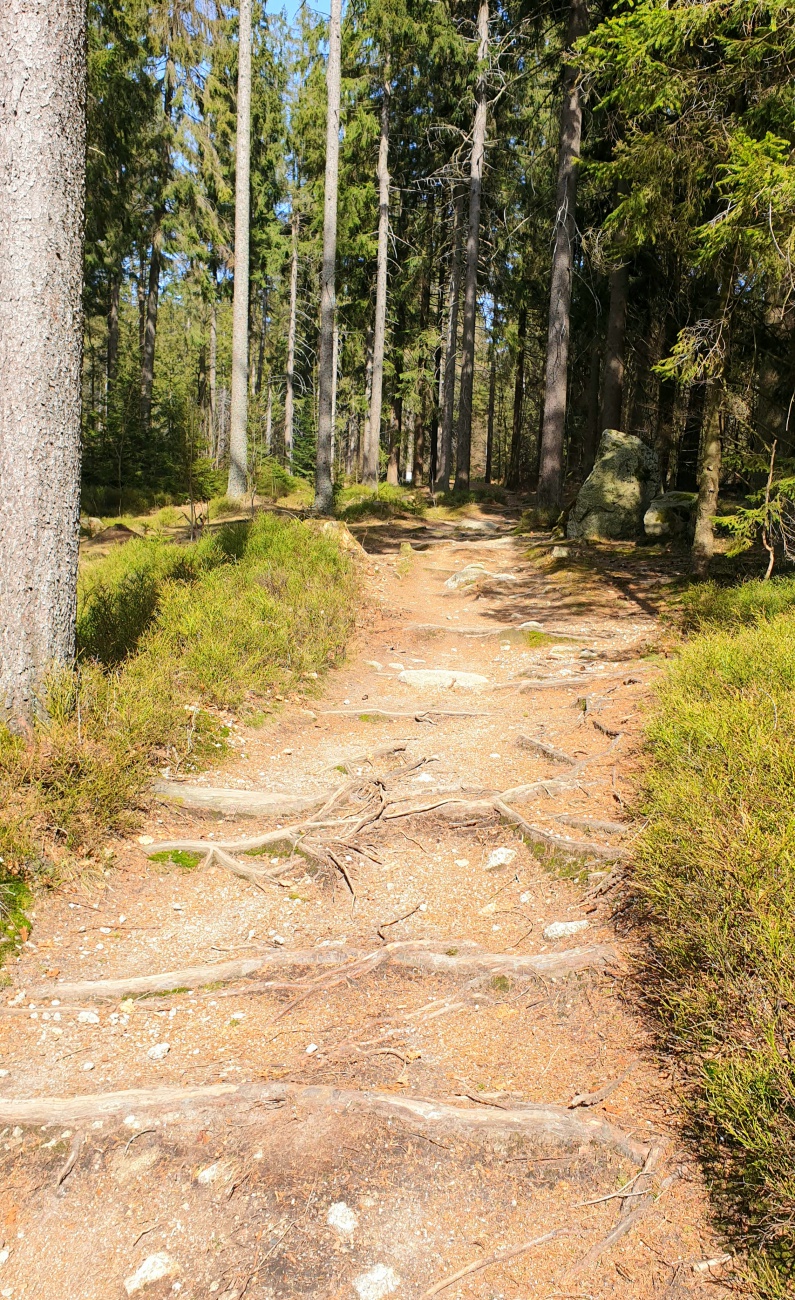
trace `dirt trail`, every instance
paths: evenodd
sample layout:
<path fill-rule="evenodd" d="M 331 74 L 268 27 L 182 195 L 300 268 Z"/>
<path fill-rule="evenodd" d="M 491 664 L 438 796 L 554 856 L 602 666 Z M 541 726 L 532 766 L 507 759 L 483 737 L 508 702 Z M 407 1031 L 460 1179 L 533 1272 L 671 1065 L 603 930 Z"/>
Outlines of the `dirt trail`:
<path fill-rule="evenodd" d="M 109 846 L 116 859 L 95 890 L 73 886 L 38 902 L 34 933 L 1 996 L 0 1296 L 49 1300 L 178 1295 L 187 1300 L 443 1296 L 490 1300 L 544 1296 L 679 1297 L 724 1294 L 722 1256 L 697 1168 L 676 1129 L 676 1101 L 625 988 L 632 934 L 617 934 L 613 918 L 632 758 L 655 664 L 656 602 L 667 575 L 650 561 L 616 552 L 591 571 L 513 538 L 507 513 L 477 513 L 458 525 L 369 525 L 358 530 L 366 549 L 366 604 L 348 661 L 311 703 L 288 703 L 275 726 L 233 729 L 233 755 L 187 790 L 167 772 L 140 842 Z M 232 845 L 193 870 L 195 843 Z M 254 856 L 240 842 L 272 830 L 280 835 Z M 146 855 L 178 842 L 177 862 L 149 862 Z"/>

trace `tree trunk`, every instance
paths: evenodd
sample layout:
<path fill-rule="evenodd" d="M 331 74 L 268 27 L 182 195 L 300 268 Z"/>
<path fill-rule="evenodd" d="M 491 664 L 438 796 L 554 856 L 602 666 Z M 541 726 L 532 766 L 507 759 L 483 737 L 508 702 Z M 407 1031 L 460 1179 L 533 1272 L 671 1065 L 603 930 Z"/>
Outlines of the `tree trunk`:
<path fill-rule="evenodd" d="M 403 398 L 398 394 L 393 398 L 389 432 L 389 455 L 386 480 L 389 485 L 398 486 L 400 481 L 400 453 L 402 437 Z M 400 375 L 396 375 L 397 380 Z"/>
<path fill-rule="evenodd" d="M 284 437 L 284 455 L 288 470 L 292 471 L 293 466 L 295 355 L 297 324 L 298 256 L 299 225 L 300 220 L 294 199 L 291 224 L 292 234 L 291 272 L 290 279 L 290 301 L 288 327 L 286 376 L 285 386 Z"/>
<path fill-rule="evenodd" d="M 333 336 L 336 311 L 335 285 L 341 77 L 341 0 L 331 0 L 327 73 L 327 115 L 323 245 L 321 283 L 320 324 L 318 352 L 318 410 L 315 488 L 315 508 L 325 514 L 331 509 L 333 498 L 332 467 L 332 440 Z"/>
<path fill-rule="evenodd" d="M 379 190 L 379 214 L 376 279 L 376 294 L 371 392 L 364 457 L 364 482 L 373 487 L 377 485 L 383 386 L 383 375 L 386 329 L 390 177 L 388 165 L 390 84 L 390 62 L 387 56 L 384 67 L 377 174 Z"/>
<path fill-rule="evenodd" d="M 369 325 L 366 332 L 365 349 L 365 405 L 364 428 L 358 446 L 358 481 L 365 482 L 365 457 L 369 436 L 369 416 L 371 404 L 373 361 L 373 348 L 374 338 L 372 329 Z M 379 440 L 377 439 L 375 444 L 376 456 L 376 466 L 378 466 Z"/>
<path fill-rule="evenodd" d="M 227 495 L 235 501 L 245 496 L 248 483 L 248 456 L 247 433 L 248 405 L 250 184 L 251 64 L 251 0 L 239 0 L 236 136 L 235 226 L 233 320 L 230 430 L 230 460 Z"/>
<path fill-rule="evenodd" d="M 476 91 L 476 103 L 470 164 L 469 218 L 466 254 L 466 269 L 462 343 L 462 363 L 460 381 L 459 412 L 455 486 L 457 490 L 468 491 L 470 471 L 477 304 L 477 282 L 482 182 L 485 152 L 487 115 L 486 70 L 485 66 L 489 51 L 489 0 L 479 0 L 477 27 L 479 36 L 478 55 L 480 69 Z"/>
<path fill-rule="evenodd" d="M 271 377 L 269 374 L 267 384 L 266 424 L 265 427 L 265 448 L 266 456 L 270 457 L 272 453 L 273 432 L 272 429 L 272 384 Z"/>
<path fill-rule="evenodd" d="M 118 273 L 111 281 L 107 322 L 108 333 L 107 342 L 107 358 L 106 362 L 107 388 L 109 393 L 115 380 L 118 361 L 119 339 L 119 316 L 121 277 Z"/>
<path fill-rule="evenodd" d="M 338 386 L 339 327 L 335 319 L 333 334 L 332 363 L 332 408 L 331 431 L 331 455 L 332 477 L 333 479 L 336 441 L 337 394 Z"/>
<path fill-rule="evenodd" d="M 527 311 L 523 305 L 519 313 L 517 335 L 517 348 L 513 411 L 512 434 L 508 468 L 506 476 L 506 487 L 510 490 L 518 490 L 521 482 L 521 457 L 524 393 L 524 371 L 527 324 Z"/>
<path fill-rule="evenodd" d="M 424 471 L 426 440 L 426 431 L 429 403 L 429 391 L 432 381 L 429 375 L 429 358 L 426 354 L 423 361 L 418 359 L 420 411 L 415 412 L 413 448 L 412 485 L 416 487 L 422 484 Z M 434 248 L 434 211 L 432 206 L 427 219 L 429 230 L 427 250 L 420 287 L 420 294 L 418 332 L 421 350 L 425 352 L 431 304 L 431 282 Z"/>
<path fill-rule="evenodd" d="M 265 285 L 260 292 L 260 326 L 258 356 L 256 372 L 256 380 L 254 392 L 257 397 L 261 393 L 264 368 L 265 347 L 267 332 L 268 289 Z"/>
<path fill-rule="evenodd" d="M 146 265 L 143 247 L 139 251 L 139 261 L 137 279 L 138 330 L 138 337 L 139 357 L 143 358 L 143 354 L 146 320 L 146 293 L 145 289 L 146 275 Z"/>
<path fill-rule="evenodd" d="M 591 348 L 586 415 L 582 449 L 582 469 L 583 477 L 587 477 L 593 469 L 599 437 L 601 358 L 601 350 L 598 337 L 594 340 Z"/>
<path fill-rule="evenodd" d="M 455 401 L 455 379 L 457 350 L 461 265 L 461 252 L 464 210 L 464 195 L 459 194 L 455 202 L 454 235 L 451 256 L 450 285 L 448 299 L 448 324 L 445 351 L 445 361 L 442 382 L 442 423 L 436 483 L 436 489 L 447 492 L 452 468 L 452 443 Z"/>
<path fill-rule="evenodd" d="M 607 325 L 605 355 L 599 423 L 600 434 L 606 429 L 621 429 L 624 387 L 625 364 L 624 359 L 628 286 L 628 268 L 626 264 L 614 269 L 610 276 L 610 294 Z"/>
<path fill-rule="evenodd" d="M 713 519 L 717 510 L 722 451 L 721 438 L 720 403 L 721 385 L 716 381 L 710 386 L 706 401 L 706 411 L 704 423 L 704 441 L 699 478 L 699 489 L 691 560 L 693 575 L 702 579 L 706 577 L 714 550 L 714 532 Z"/>
<path fill-rule="evenodd" d="M 493 445 L 496 390 L 496 354 L 498 311 L 496 301 L 493 305 L 492 325 L 490 349 L 489 390 L 488 401 L 486 457 L 485 468 L 485 482 L 490 485 L 492 478 Z"/>
<path fill-rule="evenodd" d="M 47 673 L 54 664 L 70 664 L 74 654 L 80 491 L 80 421 L 85 150 L 85 5 L 79 0 L 34 5 L 21 0 L 5 0 L 0 9 L 0 103 L 6 107 L 0 141 L 0 477 L 0 720 L 25 730 L 43 707 Z"/>
<path fill-rule="evenodd" d="M 562 504 L 564 451 L 573 257 L 576 228 L 576 195 L 582 124 L 582 104 L 577 69 L 567 63 L 563 77 L 563 100 L 561 114 L 555 224 L 552 268 L 544 401 L 537 502 L 539 510 L 551 518 L 557 515 Z M 568 27 L 567 43 L 570 47 L 588 28 L 588 16 L 584 0 L 571 0 Z"/>
<path fill-rule="evenodd" d="M 159 291 L 163 236 L 162 221 L 164 214 L 160 213 L 153 234 L 145 308 L 141 377 L 140 414 L 143 431 L 148 434 L 151 426 L 151 414 Z"/>
<path fill-rule="evenodd" d="M 209 397 L 209 436 L 208 440 L 211 454 L 217 469 L 219 464 L 217 433 L 217 307 L 214 299 L 210 309 L 209 338 L 208 379 Z"/>
<path fill-rule="evenodd" d="M 705 384 L 701 382 L 691 386 L 688 398 L 688 404 L 684 427 L 679 444 L 677 458 L 676 491 L 697 491 L 699 486 L 699 453 L 704 416 L 706 392 Z"/>

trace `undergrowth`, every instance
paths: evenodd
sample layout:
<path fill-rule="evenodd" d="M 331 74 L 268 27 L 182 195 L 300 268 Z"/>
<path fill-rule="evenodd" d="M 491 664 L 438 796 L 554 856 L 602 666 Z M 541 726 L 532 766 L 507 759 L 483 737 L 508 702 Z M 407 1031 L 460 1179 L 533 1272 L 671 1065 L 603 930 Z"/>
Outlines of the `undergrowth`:
<path fill-rule="evenodd" d="M 641 813 L 649 820 L 636 850 L 636 879 L 653 947 L 648 986 L 661 1014 L 669 1043 L 688 1067 L 692 1127 L 712 1175 L 713 1191 L 729 1231 L 748 1247 L 753 1290 L 769 1299 L 791 1295 L 795 1276 L 795 1245 L 791 1228 L 795 1212 L 795 797 L 795 582 L 783 579 L 775 583 L 750 582 L 732 589 L 704 586 L 688 595 L 685 622 L 700 628 L 673 663 L 648 730 L 648 754 L 642 778 Z"/>
<path fill-rule="evenodd" d="M 427 504 L 421 493 L 405 488 L 380 482 L 376 490 L 363 484 L 356 484 L 339 488 L 335 492 L 335 514 L 348 522 L 369 518 L 389 519 L 407 514 L 422 517 L 426 512 Z"/>
<path fill-rule="evenodd" d="M 186 775 L 222 752 L 226 728 L 218 710 L 255 709 L 260 715 L 274 708 L 274 700 L 304 684 L 341 655 L 352 624 L 356 578 L 351 562 L 332 536 L 293 520 L 262 513 L 250 524 L 232 524 L 197 543 L 181 546 L 154 540 L 134 540 L 89 565 L 80 580 L 77 669 L 51 678 L 46 717 L 27 740 L 0 729 L 0 882 L 50 878 L 62 858 L 93 854 L 104 835 L 129 829 L 142 793 L 154 770 L 166 765 L 172 775 Z"/>

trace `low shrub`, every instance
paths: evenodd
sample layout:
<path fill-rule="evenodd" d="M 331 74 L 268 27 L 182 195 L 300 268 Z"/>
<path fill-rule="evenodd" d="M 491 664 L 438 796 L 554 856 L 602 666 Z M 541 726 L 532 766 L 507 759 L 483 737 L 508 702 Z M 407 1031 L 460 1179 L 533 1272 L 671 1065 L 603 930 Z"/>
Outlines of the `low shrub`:
<path fill-rule="evenodd" d="M 223 750 L 225 727 L 216 712 L 259 696 L 258 711 L 273 709 L 272 697 L 296 688 L 307 674 L 320 672 L 341 655 L 352 624 L 356 579 L 351 561 L 332 537 L 308 524 L 264 514 L 249 524 L 232 524 L 195 544 L 179 546 L 154 540 L 132 541 L 92 564 L 81 579 L 78 627 L 80 654 L 77 671 L 54 674 L 50 684 L 47 715 L 30 743 L 0 729 L 0 853 L 3 875 L 12 881 L 47 877 L 64 854 L 91 853 L 101 836 L 130 827 L 144 788 L 156 768 L 167 765 L 172 773 L 188 774 Z"/>
<path fill-rule="evenodd" d="M 361 483 L 338 489 L 335 494 L 335 513 L 347 522 L 368 518 L 388 519 L 406 514 L 421 517 L 426 513 L 427 503 L 420 493 L 409 489 L 380 482 L 376 490 Z"/>
<path fill-rule="evenodd" d="M 795 1213 L 795 696 L 795 615 L 793 582 L 782 580 L 722 590 L 709 586 L 689 594 L 685 618 L 709 629 L 693 637 L 671 668 L 650 723 L 639 810 L 648 822 L 636 845 L 635 880 L 651 943 L 647 987 L 659 1011 L 670 1046 L 688 1068 L 690 1116 L 699 1148 L 711 1167 L 713 1189 L 728 1224 L 749 1247 L 754 1291 L 769 1298 L 790 1295 L 795 1272 L 795 1243 L 790 1229 Z"/>

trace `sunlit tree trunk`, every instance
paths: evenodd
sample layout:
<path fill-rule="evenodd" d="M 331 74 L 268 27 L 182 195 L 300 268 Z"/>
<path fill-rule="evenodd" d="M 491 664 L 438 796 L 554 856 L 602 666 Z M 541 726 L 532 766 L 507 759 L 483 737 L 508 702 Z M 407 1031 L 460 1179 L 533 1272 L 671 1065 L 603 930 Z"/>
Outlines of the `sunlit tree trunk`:
<path fill-rule="evenodd" d="M 318 355 L 318 409 L 315 487 L 315 507 L 322 512 L 329 512 L 333 499 L 332 466 L 332 438 L 333 338 L 336 311 L 335 285 L 341 77 L 341 0 L 331 0 L 327 73 L 327 115 L 323 245 L 321 281 L 320 325 Z"/>
<path fill-rule="evenodd" d="M 62 0 L 57 4 L 4 0 L 0 7 L 0 103 L 5 107 L 0 142 L 0 570 L 0 722 L 25 730 L 42 707 L 47 675 L 54 664 L 70 664 L 74 654 L 80 489 L 80 446 L 86 66 L 85 4 L 80 0 Z"/>
<path fill-rule="evenodd" d="M 713 521 L 717 509 L 722 453 L 720 411 L 721 385 L 716 381 L 709 385 L 706 397 L 701 460 L 699 474 L 699 487 L 691 562 L 694 575 L 700 578 L 706 577 L 714 551 L 714 530 Z"/>
<path fill-rule="evenodd" d="M 524 377 L 527 324 L 527 307 L 521 306 L 519 313 L 517 335 L 517 345 L 513 411 L 512 434 L 508 467 L 506 477 L 506 487 L 512 490 L 518 490 L 520 486 L 521 470 L 521 453 L 524 399 Z"/>
<path fill-rule="evenodd" d="M 489 0 L 479 0 L 478 17 L 478 57 L 480 68 L 476 92 L 476 107 L 474 120 L 470 163 L 469 218 L 466 252 L 466 270 L 462 341 L 462 361 L 460 381 L 459 412 L 455 487 L 460 490 L 468 490 L 470 470 L 477 303 L 477 282 L 482 184 L 487 124 L 486 65 L 489 49 Z"/>
<path fill-rule="evenodd" d="M 285 387 L 284 436 L 284 454 L 286 463 L 289 470 L 293 468 L 295 355 L 297 324 L 298 256 L 299 222 L 299 214 L 294 202 L 291 222 L 292 242 L 290 289 Z"/>
<path fill-rule="evenodd" d="M 235 231 L 232 360 L 230 429 L 230 461 L 227 494 L 233 499 L 240 499 L 246 494 L 248 479 L 248 449 L 247 430 L 248 408 L 249 297 L 251 62 L 251 0 L 239 0 L 236 139 Z"/>
<path fill-rule="evenodd" d="M 379 214 L 376 281 L 376 296 L 371 391 L 364 458 L 364 481 L 371 486 L 376 486 L 378 479 L 378 456 L 380 437 L 386 328 L 390 177 L 388 163 L 389 137 L 390 65 L 388 57 L 385 62 L 381 106 L 379 150 L 377 173 L 379 192 Z"/>
<path fill-rule="evenodd" d="M 484 477 L 487 484 L 492 482 L 493 449 L 497 368 L 496 364 L 497 352 L 498 304 L 493 302 L 492 326 L 489 353 L 489 386 L 487 420 L 487 435 L 485 473 Z"/>
<path fill-rule="evenodd" d="M 153 234 L 145 306 L 141 376 L 140 417 L 143 430 L 148 433 L 151 425 L 151 416 L 159 294 L 163 236 L 161 212 Z"/>
<path fill-rule="evenodd" d="M 209 330 L 208 386 L 209 392 L 209 408 L 208 412 L 209 428 L 208 442 L 210 453 L 217 468 L 219 463 L 217 433 L 217 307 L 214 299 L 211 304 Z"/>
<path fill-rule="evenodd" d="M 576 221 L 576 195 L 582 124 L 582 106 L 578 70 L 567 63 L 563 78 L 563 100 L 561 114 L 555 222 L 543 414 L 537 499 L 539 510 L 551 517 L 556 515 L 562 503 L 572 275 Z M 568 26 L 567 43 L 570 47 L 587 30 L 588 18 L 585 0 L 571 0 Z"/>
<path fill-rule="evenodd" d="M 464 195 L 460 193 L 455 202 L 455 216 L 448 299 L 447 329 L 441 403 L 442 419 L 436 482 L 437 490 L 447 491 L 452 470 L 452 446 L 455 404 L 455 388 L 461 267 L 461 253 L 464 211 Z"/>

